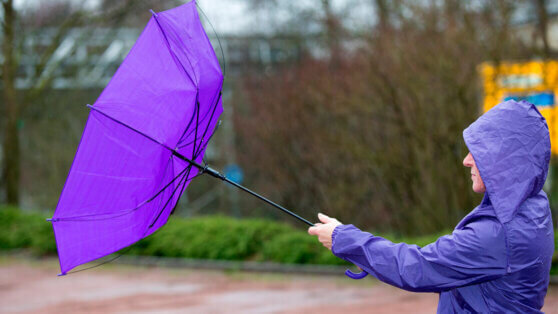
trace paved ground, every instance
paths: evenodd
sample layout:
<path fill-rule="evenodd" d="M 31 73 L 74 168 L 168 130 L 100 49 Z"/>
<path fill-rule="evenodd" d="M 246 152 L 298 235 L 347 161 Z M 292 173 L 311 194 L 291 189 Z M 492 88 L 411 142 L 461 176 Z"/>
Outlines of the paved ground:
<path fill-rule="evenodd" d="M 307 276 L 246 273 L 226 273 L 214 271 L 181 270 L 110 265 L 62 277 L 56 277 L 57 267 L 55 260 L 31 261 L 26 259 L 1 257 L 0 262 L 0 313 L 181 313 L 392 313 L 436 313 L 437 295 L 408 293 L 370 279 L 357 282 L 341 277 Z M 548 313 L 558 313 L 558 287 L 552 287 L 547 297 L 544 310 Z"/>

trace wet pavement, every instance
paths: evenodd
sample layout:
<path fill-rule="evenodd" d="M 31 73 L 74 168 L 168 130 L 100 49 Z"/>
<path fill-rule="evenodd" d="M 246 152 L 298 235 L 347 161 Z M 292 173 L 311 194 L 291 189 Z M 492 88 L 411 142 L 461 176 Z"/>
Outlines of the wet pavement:
<path fill-rule="evenodd" d="M 438 298 L 436 294 L 425 293 L 421 294 L 402 291 L 371 279 L 356 282 L 344 277 L 269 274 L 213 271 L 200 271 L 189 269 L 173 269 L 127 266 L 113 264 L 58 278 L 56 261 L 51 259 L 41 261 L 3 257 L 0 261 L 0 313 L 287 313 L 435 313 Z M 554 286 L 549 291 L 543 311 L 547 313 L 558 313 L 558 287 Z"/>

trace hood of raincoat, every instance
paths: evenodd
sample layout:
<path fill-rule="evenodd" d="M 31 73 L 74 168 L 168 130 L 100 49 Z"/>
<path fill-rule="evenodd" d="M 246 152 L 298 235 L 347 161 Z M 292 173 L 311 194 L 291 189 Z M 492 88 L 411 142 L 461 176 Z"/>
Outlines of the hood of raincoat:
<path fill-rule="evenodd" d="M 480 117 L 463 132 L 465 142 L 474 159 L 486 188 L 486 193 L 501 223 L 509 222 L 516 214 L 520 206 L 526 199 L 539 193 L 543 186 L 547 176 L 550 157 L 550 141 L 548 127 L 545 120 L 534 105 L 524 101 L 518 102 L 511 100 L 497 105 Z"/>

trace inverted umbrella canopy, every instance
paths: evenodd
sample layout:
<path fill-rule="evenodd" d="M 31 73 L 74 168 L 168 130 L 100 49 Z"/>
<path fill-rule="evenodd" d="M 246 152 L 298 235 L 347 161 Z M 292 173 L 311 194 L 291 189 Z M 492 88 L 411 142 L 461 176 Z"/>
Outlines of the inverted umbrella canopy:
<path fill-rule="evenodd" d="M 79 265 L 95 260 L 130 245 L 151 234 L 165 224 L 189 182 L 199 174 L 205 173 L 222 180 L 252 195 L 308 225 L 312 223 L 283 207 L 227 178 L 212 168 L 202 165 L 203 155 L 223 110 L 221 100 L 223 77 L 218 60 L 198 17 L 195 0 L 178 8 L 154 14 L 137 41 L 101 95 L 93 105 L 72 166 L 53 217 L 49 220 L 53 224 L 62 275 Z M 354 279 L 363 278 L 367 273 L 354 274 L 348 270 L 345 274 Z"/>
<path fill-rule="evenodd" d="M 56 238 L 62 275 L 81 264 L 97 259 L 132 244 L 154 232 L 166 222 L 186 186 L 201 170 L 190 162 L 201 163 L 208 141 L 222 112 L 221 95 L 223 77 L 217 58 L 200 21 L 194 1 L 179 7 L 153 15 L 139 38 L 103 92 L 91 108 L 84 132 L 54 215 L 51 220 Z"/>

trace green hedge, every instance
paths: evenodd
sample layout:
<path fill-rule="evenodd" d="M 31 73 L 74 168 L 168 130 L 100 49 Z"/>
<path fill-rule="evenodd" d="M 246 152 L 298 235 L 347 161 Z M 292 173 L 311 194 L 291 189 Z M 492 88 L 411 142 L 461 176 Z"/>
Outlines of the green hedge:
<path fill-rule="evenodd" d="M 249 219 L 238 220 L 219 216 L 204 217 L 187 219 L 173 216 L 167 224 L 156 233 L 121 251 L 125 254 L 206 259 L 268 261 L 282 263 L 344 265 L 348 263 L 338 258 L 322 247 L 315 237 L 311 237 L 303 230 L 298 230 L 288 225 L 267 220 Z M 40 255 L 57 254 L 51 224 L 45 221 L 45 214 L 25 211 L 14 208 L 0 206 L 0 250 L 17 249 L 29 249 L 35 254 Z M 435 241 L 442 233 L 429 236 L 414 238 L 387 237 L 403 242 L 424 246 Z M 558 274 L 558 254 L 555 254 L 551 274 Z M 555 232 L 555 244 L 558 249 L 558 232 Z"/>
<path fill-rule="evenodd" d="M 30 248 L 36 255 L 43 255 L 56 253 L 56 246 L 51 225 L 46 221 L 44 215 L 36 212 L 25 212 L 12 207 L 6 207 L 0 206 L 0 249 L 4 250 L 9 249 Z"/>
<path fill-rule="evenodd" d="M 316 238 L 308 236 L 304 230 L 298 230 L 288 225 L 271 221 L 254 219 L 239 220 L 218 216 L 187 219 L 173 216 L 166 225 L 158 231 L 130 247 L 121 251 L 125 254 L 206 259 L 268 261 L 283 263 L 342 264 L 347 264 L 343 260 L 339 259 L 323 248 Z M 0 250 L 17 249 L 29 249 L 37 255 L 57 254 L 51 224 L 45 220 L 45 214 L 20 210 L 15 208 L 0 206 Z"/>

